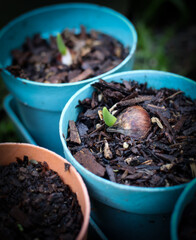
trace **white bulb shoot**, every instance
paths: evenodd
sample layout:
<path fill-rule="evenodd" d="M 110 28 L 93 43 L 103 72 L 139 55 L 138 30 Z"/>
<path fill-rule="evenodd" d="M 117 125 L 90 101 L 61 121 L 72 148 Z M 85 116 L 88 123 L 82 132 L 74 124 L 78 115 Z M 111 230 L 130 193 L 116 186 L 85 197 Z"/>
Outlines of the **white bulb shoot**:
<path fill-rule="evenodd" d="M 68 48 L 66 50 L 66 54 L 61 56 L 61 60 L 63 64 L 70 66 L 72 63 L 72 56 Z"/>

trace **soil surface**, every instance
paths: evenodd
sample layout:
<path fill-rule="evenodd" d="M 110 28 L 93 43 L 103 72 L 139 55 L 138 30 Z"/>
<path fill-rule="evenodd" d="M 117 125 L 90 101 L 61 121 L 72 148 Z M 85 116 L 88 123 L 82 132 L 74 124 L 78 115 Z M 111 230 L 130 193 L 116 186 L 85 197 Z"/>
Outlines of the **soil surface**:
<path fill-rule="evenodd" d="M 7 166 L 0 166 L 0 233 L 1 239 L 14 240 L 18 239 L 23 240 L 39 240 L 45 239 L 50 240 L 63 239 L 75 239 L 79 232 L 83 221 L 83 216 L 77 200 L 76 194 L 72 192 L 69 186 L 63 183 L 57 173 L 49 169 L 47 163 L 42 164 L 34 160 L 29 160 L 27 156 L 24 156 L 24 161 L 17 159 L 18 161 Z M 69 171 L 66 164 L 65 171 Z"/>
<path fill-rule="evenodd" d="M 196 102 L 185 96 L 181 90 L 168 89 L 164 88 L 159 90 L 148 88 L 146 84 L 139 84 L 134 81 L 123 81 L 122 84 L 116 83 L 108 83 L 101 80 L 93 84 L 96 91 L 93 93 L 92 98 L 80 99 L 79 104 L 81 111 L 76 122 L 69 120 L 69 129 L 67 141 L 68 147 L 75 159 L 87 169 L 97 175 L 115 182 L 128 185 L 151 187 L 172 186 L 188 182 L 196 176 L 195 166 L 196 120 Z M 113 126 L 109 127 L 104 123 L 102 110 L 104 106 L 110 109 L 111 113 L 117 117 L 117 121 Z"/>
<path fill-rule="evenodd" d="M 77 34 L 73 31 L 67 29 L 61 33 L 63 39 L 66 46 L 70 51 L 72 58 L 72 64 L 69 66 L 62 63 L 62 57 L 57 47 L 56 36 L 50 36 L 49 41 L 41 37 L 38 33 L 31 38 L 27 38 L 21 49 L 16 49 L 12 51 L 12 56 L 13 58 L 12 65 L 7 68 L 11 73 L 17 77 L 45 83 L 71 83 L 88 79 L 109 71 L 121 63 L 125 59 L 129 52 L 128 48 L 125 49 L 121 43 L 112 37 L 103 33 L 97 32 L 92 30 L 90 33 L 87 33 L 85 27 L 81 26 L 81 31 Z"/>

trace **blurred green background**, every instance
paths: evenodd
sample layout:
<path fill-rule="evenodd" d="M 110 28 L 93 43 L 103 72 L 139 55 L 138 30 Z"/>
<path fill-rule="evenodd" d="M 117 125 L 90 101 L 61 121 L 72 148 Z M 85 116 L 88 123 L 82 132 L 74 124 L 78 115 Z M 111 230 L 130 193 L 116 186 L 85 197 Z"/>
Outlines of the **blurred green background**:
<path fill-rule="evenodd" d="M 134 24 L 138 34 L 138 43 L 135 62 L 134 69 L 154 69 L 172 72 L 188 77 L 196 81 L 196 25 L 194 7 L 194 1 L 190 0 L 139 0 L 135 1 L 131 0 L 114 0 L 112 1 L 80 1 L 80 2 L 95 3 L 115 9 L 125 15 Z M 1 3 L 0 10 L 0 29 L 13 19 L 18 16 L 26 12 L 39 7 L 58 3 L 73 2 L 77 2 L 79 1 L 38 0 L 30 1 L 19 0 L 15 1 L 11 0 L 6 0 Z M 1 79 L 0 80 L 0 142 L 20 141 L 20 140 L 11 121 L 6 114 L 3 108 L 3 99 L 8 93 Z"/>

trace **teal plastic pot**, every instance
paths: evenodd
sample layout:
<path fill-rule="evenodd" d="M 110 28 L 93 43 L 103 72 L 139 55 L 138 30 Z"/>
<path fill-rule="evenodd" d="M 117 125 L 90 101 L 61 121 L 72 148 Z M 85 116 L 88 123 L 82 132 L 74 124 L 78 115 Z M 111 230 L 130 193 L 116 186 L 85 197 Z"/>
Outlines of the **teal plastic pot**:
<path fill-rule="evenodd" d="M 171 221 L 171 240 L 178 240 L 178 228 L 183 212 L 186 207 L 193 199 L 196 193 L 196 178 L 189 183 L 187 185 L 185 188 L 177 201 L 172 214 Z"/>
<path fill-rule="evenodd" d="M 177 199 L 184 188 L 186 184 L 176 186 L 168 187 L 147 188 L 143 187 L 127 186 L 115 183 L 97 176 L 86 169 L 76 161 L 67 147 L 66 140 L 69 120 L 76 120 L 80 110 L 77 106 L 79 101 L 91 96 L 94 89 L 90 83 L 73 95 L 63 109 L 59 126 L 61 141 L 63 146 L 65 158 L 72 163 L 82 176 L 87 186 L 91 198 L 92 208 L 92 214 L 102 229 L 109 238 L 114 239 L 120 238 L 125 239 L 168 239 L 170 234 L 169 232 L 170 216 Z M 183 90 L 187 95 L 194 99 L 196 98 L 196 83 L 190 79 L 174 74 L 165 72 L 149 70 L 140 70 L 136 71 L 132 71 L 114 74 L 103 79 L 109 82 L 113 81 L 122 82 L 122 80 L 134 80 L 140 83 L 147 82 L 149 87 L 152 87 L 158 89 L 164 87 Z"/>
<path fill-rule="evenodd" d="M 63 154 L 60 140 L 58 132 L 58 126 L 61 112 L 65 104 L 75 92 L 88 83 L 94 80 L 112 73 L 133 69 L 132 68 L 137 41 L 137 34 L 134 27 L 130 21 L 121 14 L 109 8 L 93 4 L 77 3 L 71 3 L 69 4 L 59 4 L 41 8 L 27 13 L 17 18 L 11 22 L 0 31 L 0 67 L 3 68 L 1 75 L 6 86 L 17 102 L 20 116 L 26 128 L 39 145 L 46 147 L 60 154 Z M 97 77 L 75 83 L 51 84 L 47 84 L 35 82 L 24 79 L 14 77 L 4 68 L 11 64 L 11 50 L 20 47 L 27 37 L 31 37 L 36 33 L 40 33 L 43 37 L 48 38 L 50 34 L 55 35 L 66 28 L 79 30 L 81 25 L 85 25 L 88 32 L 92 29 L 111 35 L 122 43 L 125 47 L 129 46 L 130 50 L 128 56 L 117 66 L 111 70 Z"/>

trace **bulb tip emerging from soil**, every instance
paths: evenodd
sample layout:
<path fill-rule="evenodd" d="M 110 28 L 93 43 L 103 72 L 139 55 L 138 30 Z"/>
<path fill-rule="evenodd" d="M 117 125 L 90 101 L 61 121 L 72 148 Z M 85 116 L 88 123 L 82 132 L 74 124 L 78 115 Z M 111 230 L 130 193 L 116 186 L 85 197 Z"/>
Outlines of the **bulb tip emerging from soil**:
<path fill-rule="evenodd" d="M 109 132 L 115 132 L 120 133 L 135 139 L 137 140 L 140 139 L 145 138 L 151 127 L 151 120 L 149 115 L 145 109 L 140 106 L 131 106 L 133 107 L 129 107 L 122 112 L 117 118 L 117 120 L 115 124 L 111 127 L 107 128 L 108 133 Z"/>
<path fill-rule="evenodd" d="M 72 56 L 68 48 L 67 49 L 66 53 L 64 56 L 63 54 L 61 59 L 62 63 L 68 66 L 70 66 L 72 63 Z"/>

